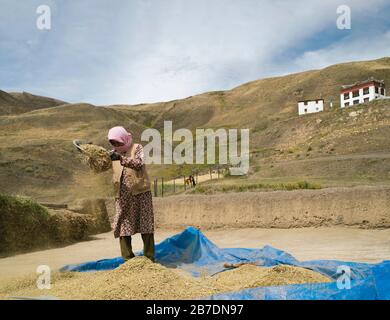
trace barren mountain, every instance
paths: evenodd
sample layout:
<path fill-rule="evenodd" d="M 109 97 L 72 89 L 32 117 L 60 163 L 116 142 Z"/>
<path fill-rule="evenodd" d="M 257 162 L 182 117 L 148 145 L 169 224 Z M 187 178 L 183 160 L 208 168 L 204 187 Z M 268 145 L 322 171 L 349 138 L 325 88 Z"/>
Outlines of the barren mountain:
<path fill-rule="evenodd" d="M 20 93 L 9 93 L 0 90 L 0 115 L 18 114 L 31 111 L 37 109 L 48 108 L 61 105 L 66 104 L 65 102 L 51 98 L 44 97 L 31 94 L 26 92 Z"/>
<path fill-rule="evenodd" d="M 26 101 L 18 94 L 0 93 L 0 109 L 3 114 L 0 118 L 0 192 L 26 194 L 42 200 L 59 201 L 90 196 L 106 196 L 111 190 L 109 173 L 95 176 L 80 162 L 71 143 L 72 139 L 86 139 L 107 147 L 106 135 L 109 128 L 116 125 L 124 125 L 138 139 L 142 130 L 148 127 L 163 129 L 163 120 L 173 120 L 174 129 L 187 128 L 191 130 L 198 128 L 251 128 L 251 171 L 249 176 L 237 181 L 293 181 L 305 179 L 321 182 L 324 186 L 387 183 L 390 176 L 390 99 L 339 110 L 339 94 L 341 86 L 374 77 L 390 83 L 390 57 L 377 60 L 339 64 L 320 70 L 309 71 L 281 77 L 257 80 L 227 91 L 205 93 L 184 99 L 160 103 L 136 105 L 121 105 L 98 107 L 87 104 L 48 105 L 49 101 L 29 98 L 31 108 L 40 110 L 26 111 Z M 297 100 L 324 97 L 326 106 L 326 112 L 299 117 L 297 111 Z M 156 166 L 150 168 L 153 176 L 168 176 L 173 173 L 169 166 Z M 10 114 L 9 110 L 24 110 L 22 114 Z M 328 107 L 331 99 L 334 104 L 333 110 Z"/>

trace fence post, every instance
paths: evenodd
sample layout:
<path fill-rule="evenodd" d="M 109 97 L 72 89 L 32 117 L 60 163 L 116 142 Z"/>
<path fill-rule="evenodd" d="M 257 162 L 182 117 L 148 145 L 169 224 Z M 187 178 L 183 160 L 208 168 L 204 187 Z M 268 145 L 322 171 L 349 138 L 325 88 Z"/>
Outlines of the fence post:
<path fill-rule="evenodd" d="M 161 181 L 162 188 L 161 195 L 163 198 L 164 194 L 164 179 L 162 176 Z"/>
<path fill-rule="evenodd" d="M 154 179 L 153 183 L 154 195 L 155 197 L 159 196 L 157 194 L 157 179 Z"/>

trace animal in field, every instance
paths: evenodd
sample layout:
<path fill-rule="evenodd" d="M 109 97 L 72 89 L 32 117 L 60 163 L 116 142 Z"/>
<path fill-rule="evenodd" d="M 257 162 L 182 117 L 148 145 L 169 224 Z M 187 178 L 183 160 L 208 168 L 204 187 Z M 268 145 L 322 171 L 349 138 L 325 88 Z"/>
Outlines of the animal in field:
<path fill-rule="evenodd" d="M 191 186 L 192 184 L 192 180 L 189 176 L 189 178 L 186 178 L 185 181 L 185 185 L 187 186 Z"/>

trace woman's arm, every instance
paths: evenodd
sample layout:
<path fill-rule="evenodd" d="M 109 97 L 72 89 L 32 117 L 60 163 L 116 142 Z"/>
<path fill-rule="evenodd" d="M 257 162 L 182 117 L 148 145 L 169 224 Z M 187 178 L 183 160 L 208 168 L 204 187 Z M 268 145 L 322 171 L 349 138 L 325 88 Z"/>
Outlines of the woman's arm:
<path fill-rule="evenodd" d="M 145 160 L 144 153 L 142 145 L 138 145 L 136 149 L 134 159 L 125 156 L 121 156 L 121 160 L 120 161 L 122 166 L 130 168 L 136 170 L 140 170 L 145 163 Z"/>

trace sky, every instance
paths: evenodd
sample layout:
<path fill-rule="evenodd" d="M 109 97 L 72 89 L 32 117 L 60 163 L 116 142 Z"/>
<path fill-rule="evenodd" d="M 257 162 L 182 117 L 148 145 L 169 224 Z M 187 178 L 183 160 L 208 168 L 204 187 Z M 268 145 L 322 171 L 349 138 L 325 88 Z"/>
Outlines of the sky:
<path fill-rule="evenodd" d="M 375 59 L 390 55 L 390 0 L 220 0 L 0 0 L 0 89 L 9 92 L 28 92 L 60 99 L 71 103 L 88 102 L 96 105 L 149 103 L 183 98 L 208 91 L 227 90 L 252 80 L 325 67 L 336 63 Z M 51 30 L 40 30 L 36 25 L 40 15 L 36 10 L 41 4 L 50 7 L 51 19 Z M 351 10 L 351 29 L 338 29 L 336 22 L 340 15 L 336 9 L 341 5 L 347 5 Z"/>

